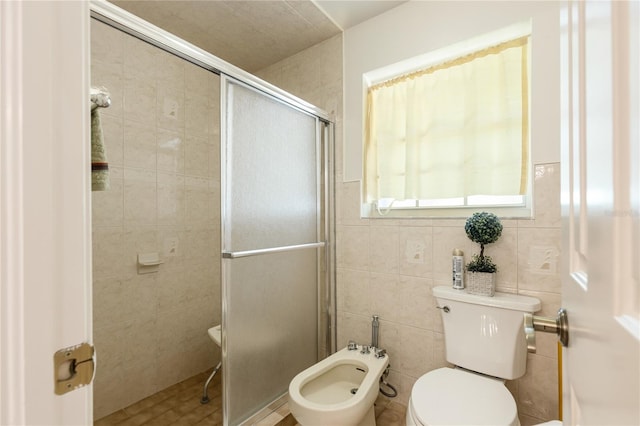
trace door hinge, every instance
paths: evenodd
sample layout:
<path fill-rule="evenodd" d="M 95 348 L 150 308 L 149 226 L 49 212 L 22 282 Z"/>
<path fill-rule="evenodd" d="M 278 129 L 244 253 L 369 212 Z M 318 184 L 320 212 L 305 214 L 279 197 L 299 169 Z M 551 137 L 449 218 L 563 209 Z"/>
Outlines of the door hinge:
<path fill-rule="evenodd" d="M 85 343 L 59 350 L 54 355 L 54 377 L 55 393 L 59 396 L 91 383 L 94 375 L 94 348 L 91 344 Z"/>

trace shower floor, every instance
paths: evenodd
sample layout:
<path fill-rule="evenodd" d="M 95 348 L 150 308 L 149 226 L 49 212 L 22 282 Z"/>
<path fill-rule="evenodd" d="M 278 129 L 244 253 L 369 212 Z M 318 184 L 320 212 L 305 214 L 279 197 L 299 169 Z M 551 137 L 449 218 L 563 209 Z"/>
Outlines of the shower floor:
<path fill-rule="evenodd" d="M 141 425 L 154 426 L 172 425 L 179 426 L 204 425 L 213 426 L 222 425 L 222 405 L 221 372 L 218 372 L 210 384 L 208 392 L 210 400 L 209 404 L 200 404 L 203 391 L 203 385 L 213 369 L 210 369 L 187 379 L 133 404 L 95 421 L 93 426 L 137 426 Z"/>
<path fill-rule="evenodd" d="M 219 371 L 210 384 L 208 394 L 211 401 L 207 404 L 200 404 L 204 383 L 213 369 L 210 369 L 174 385 L 131 405 L 95 421 L 93 426 L 138 426 L 142 425 L 151 426 L 189 426 L 193 425 L 204 426 L 215 426 L 222 425 L 222 402 L 221 375 Z M 406 407 L 400 404 L 379 397 L 376 402 L 375 413 L 377 426 L 404 426 Z M 254 424 L 261 426 L 293 426 L 298 424 L 288 412 L 286 404 L 272 414 Z"/>

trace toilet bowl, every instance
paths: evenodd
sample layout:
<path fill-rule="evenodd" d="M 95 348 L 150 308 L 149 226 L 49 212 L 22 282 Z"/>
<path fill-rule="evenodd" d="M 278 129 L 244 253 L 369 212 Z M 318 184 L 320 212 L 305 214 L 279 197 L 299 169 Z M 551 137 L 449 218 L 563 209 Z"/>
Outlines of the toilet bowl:
<path fill-rule="evenodd" d="M 361 352 L 361 346 L 355 350 L 343 349 L 303 371 L 293 378 L 289 387 L 289 406 L 291 413 L 302 426 L 375 426 L 374 405 L 379 389 L 380 378 L 389 364 L 388 354 L 378 358 L 373 350 L 366 354 Z"/>

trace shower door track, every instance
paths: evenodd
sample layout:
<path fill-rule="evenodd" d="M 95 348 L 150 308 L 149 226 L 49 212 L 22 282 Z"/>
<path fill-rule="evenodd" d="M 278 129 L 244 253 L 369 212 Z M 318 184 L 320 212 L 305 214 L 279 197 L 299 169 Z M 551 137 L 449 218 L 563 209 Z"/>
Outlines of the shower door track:
<path fill-rule="evenodd" d="M 90 0 L 90 11 L 91 17 L 168 52 L 180 57 L 185 60 L 217 74 L 223 74 L 234 78 L 279 100 L 319 118 L 321 120 L 331 124 L 330 115 L 323 110 L 227 62 L 204 50 L 122 9 L 115 5 L 104 0 Z"/>

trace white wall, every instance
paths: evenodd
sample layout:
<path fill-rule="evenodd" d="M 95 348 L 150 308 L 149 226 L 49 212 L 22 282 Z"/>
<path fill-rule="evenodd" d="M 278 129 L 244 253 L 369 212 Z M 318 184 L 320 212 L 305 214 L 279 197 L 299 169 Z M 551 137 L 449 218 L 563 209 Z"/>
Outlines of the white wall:
<path fill-rule="evenodd" d="M 560 102 L 560 88 L 559 57 L 560 53 L 559 2 L 547 1 L 528 2 L 482 1 L 410 1 L 386 13 L 347 30 L 344 34 L 344 84 L 345 90 L 344 181 L 361 180 L 362 173 L 363 84 L 362 77 L 364 73 L 474 37 L 528 19 L 532 19 L 532 45 L 531 122 L 532 164 L 559 162 Z"/>

